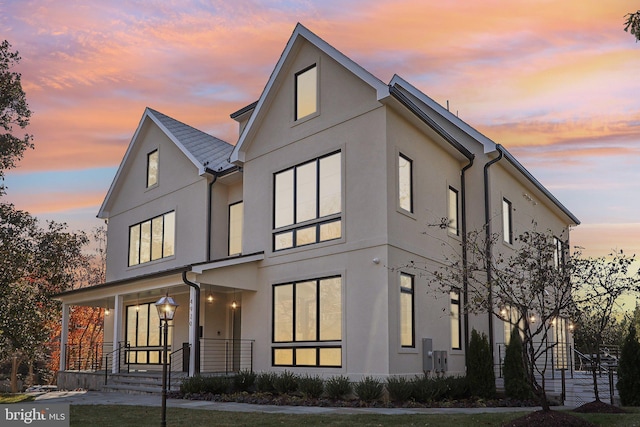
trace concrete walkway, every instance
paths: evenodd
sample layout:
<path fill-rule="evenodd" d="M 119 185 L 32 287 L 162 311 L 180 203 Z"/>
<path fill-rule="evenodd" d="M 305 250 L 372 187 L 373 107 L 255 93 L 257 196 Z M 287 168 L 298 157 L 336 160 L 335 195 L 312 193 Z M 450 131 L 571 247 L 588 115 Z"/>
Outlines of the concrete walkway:
<path fill-rule="evenodd" d="M 540 407 L 476 408 L 356 408 L 334 407 L 290 406 L 266 405 L 185 400 L 180 399 L 167 399 L 167 406 L 172 407 L 235 412 L 256 412 L 286 414 L 384 414 L 389 415 L 412 414 L 468 414 L 514 412 L 528 412 L 540 410 Z M 161 397 L 157 395 L 138 395 L 110 392 L 86 391 L 52 391 L 44 393 L 31 393 L 39 403 L 68 403 L 72 405 L 122 405 L 145 406 L 161 406 Z"/>

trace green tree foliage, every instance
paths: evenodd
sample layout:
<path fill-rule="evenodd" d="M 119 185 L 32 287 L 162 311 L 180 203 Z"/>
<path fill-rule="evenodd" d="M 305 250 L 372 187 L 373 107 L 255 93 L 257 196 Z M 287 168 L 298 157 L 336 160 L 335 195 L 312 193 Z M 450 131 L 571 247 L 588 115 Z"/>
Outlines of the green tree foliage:
<path fill-rule="evenodd" d="M 31 115 L 21 83 L 21 74 L 11 70 L 21 60 L 17 51 L 12 51 L 9 42 L 5 40 L 0 43 L 0 195 L 5 194 L 5 188 L 3 183 L 6 170 L 13 168 L 22 157 L 24 152 L 29 148 L 33 148 L 32 136 L 26 133 L 19 136 L 14 135 L 16 125 L 20 130 L 24 130 L 28 124 Z"/>
<path fill-rule="evenodd" d="M 630 32 L 636 38 L 636 42 L 640 40 L 640 9 L 634 13 L 630 13 L 624 16 L 628 19 L 625 21 L 625 25 L 624 32 Z"/>
<path fill-rule="evenodd" d="M 621 356 L 619 362 L 617 387 L 619 392 L 622 405 L 627 406 L 640 406 L 640 344 L 636 335 L 636 328 L 632 325 L 629 329 L 629 333 L 626 338 L 621 351 Z"/>
<path fill-rule="evenodd" d="M 474 395 L 484 398 L 492 398 L 495 394 L 495 377 L 492 358 L 487 336 L 483 333 L 481 334 L 473 328 L 470 341 L 467 362 L 467 378 L 470 390 Z"/>
<path fill-rule="evenodd" d="M 527 379 L 525 364 L 525 355 L 519 330 L 518 328 L 514 328 L 511 334 L 509 344 L 506 346 L 503 371 L 504 375 L 504 381 L 505 393 L 509 398 L 525 400 L 533 397 L 531 386 Z"/>

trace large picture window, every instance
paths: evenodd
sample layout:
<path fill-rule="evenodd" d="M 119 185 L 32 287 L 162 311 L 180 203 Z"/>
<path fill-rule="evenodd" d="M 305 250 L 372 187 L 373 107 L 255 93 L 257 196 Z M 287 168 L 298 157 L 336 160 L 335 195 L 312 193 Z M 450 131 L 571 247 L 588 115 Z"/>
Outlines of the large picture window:
<path fill-rule="evenodd" d="M 311 244 L 340 238 L 342 234 L 341 209 L 342 198 L 341 153 L 337 152 L 279 172 L 274 175 L 274 251 Z"/>
<path fill-rule="evenodd" d="M 400 278 L 400 327 L 401 347 L 415 347 L 415 338 L 414 295 L 414 276 L 405 273 L 401 273 Z"/>
<path fill-rule="evenodd" d="M 342 337 L 342 285 L 341 276 L 275 285 L 273 289 L 273 343 L 286 345 L 273 345 L 273 366 L 322 366 L 339 367 L 342 363 L 341 343 Z"/>
<path fill-rule="evenodd" d="M 295 121 L 315 113 L 317 110 L 318 95 L 317 86 L 317 66 L 314 64 L 295 75 L 295 100 L 296 104 L 295 109 Z"/>
<path fill-rule="evenodd" d="M 175 237 L 175 212 L 173 211 L 134 225 L 129 228 L 129 266 L 136 265 L 172 256 L 174 255 Z"/>

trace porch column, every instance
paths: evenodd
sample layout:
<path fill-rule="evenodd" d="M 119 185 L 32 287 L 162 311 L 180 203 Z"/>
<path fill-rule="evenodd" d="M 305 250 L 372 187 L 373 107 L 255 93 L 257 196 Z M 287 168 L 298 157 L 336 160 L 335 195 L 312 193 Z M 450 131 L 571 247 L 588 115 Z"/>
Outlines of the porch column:
<path fill-rule="evenodd" d="M 123 319 L 124 314 L 123 311 L 123 296 L 119 295 L 115 295 L 114 300 L 114 307 L 112 315 L 113 317 L 113 348 L 115 351 L 118 347 L 118 344 L 121 340 L 121 326 Z M 112 373 L 116 374 L 119 372 L 120 360 L 120 352 L 116 351 L 112 354 L 114 354 L 112 366 Z"/>
<path fill-rule="evenodd" d="M 61 334 L 60 335 L 60 348 L 59 355 L 60 353 L 59 368 L 60 371 L 64 371 L 66 368 L 66 347 L 68 339 L 69 317 L 69 308 L 68 304 L 64 303 L 62 305 Z"/>
<path fill-rule="evenodd" d="M 196 328 L 196 325 L 200 323 L 196 321 L 196 316 L 200 315 L 196 304 L 199 302 L 198 294 L 200 290 L 190 286 L 189 311 L 189 334 L 188 332 L 190 348 L 189 376 L 193 376 L 197 373 L 196 368 L 196 360 L 199 359 L 199 355 L 195 356 L 199 349 L 199 332 Z"/>

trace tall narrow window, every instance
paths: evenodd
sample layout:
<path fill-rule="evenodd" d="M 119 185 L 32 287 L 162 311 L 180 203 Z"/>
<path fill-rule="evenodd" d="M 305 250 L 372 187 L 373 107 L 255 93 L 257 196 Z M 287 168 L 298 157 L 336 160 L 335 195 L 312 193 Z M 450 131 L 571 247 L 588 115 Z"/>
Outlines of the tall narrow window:
<path fill-rule="evenodd" d="M 555 369 L 567 369 L 568 365 L 568 349 L 566 332 L 567 334 L 567 318 L 559 317 L 552 320 L 552 323 L 554 335 L 554 340 L 556 344 L 554 347 L 554 355 Z"/>
<path fill-rule="evenodd" d="M 553 251 L 554 267 L 559 270 L 562 270 L 564 267 L 564 256 L 563 245 L 562 241 L 558 238 L 554 236 L 553 241 L 554 246 Z"/>
<path fill-rule="evenodd" d="M 239 202 L 229 206 L 229 228 L 228 232 L 229 238 L 229 242 L 228 255 L 237 255 L 242 253 L 242 242 L 243 220 L 243 202 Z"/>
<path fill-rule="evenodd" d="M 317 110 L 317 68 L 315 64 L 300 72 L 295 75 L 295 99 L 296 97 L 295 121 L 315 113 Z"/>
<path fill-rule="evenodd" d="M 174 255 L 175 237 L 175 212 L 172 211 L 143 222 L 129 227 L 129 258 L 128 262 L 129 266 L 145 263 Z"/>
<path fill-rule="evenodd" d="M 455 235 L 459 235 L 459 230 L 458 226 L 459 222 L 459 210 L 458 191 L 452 187 L 449 187 L 448 204 L 448 231 Z"/>
<path fill-rule="evenodd" d="M 398 159 L 398 181 L 399 207 L 408 212 L 413 212 L 413 208 L 412 167 L 412 160 L 402 154 L 399 154 Z"/>
<path fill-rule="evenodd" d="M 460 305 L 460 291 L 457 289 L 453 289 L 450 293 L 451 326 L 451 345 L 452 349 L 461 349 L 461 328 Z"/>
<path fill-rule="evenodd" d="M 159 158 L 157 149 L 147 154 L 147 188 L 157 184 L 158 180 L 158 160 Z"/>
<path fill-rule="evenodd" d="M 274 285 L 273 288 L 273 366 L 315 366 L 338 367 L 342 365 L 341 341 L 342 337 L 342 285 L 340 276 Z"/>
<path fill-rule="evenodd" d="M 341 237 L 342 224 L 340 215 L 342 202 L 341 153 L 337 152 L 279 172 L 274 175 L 274 229 L 274 250 L 278 250 L 307 245 L 319 242 L 337 239 Z"/>
<path fill-rule="evenodd" d="M 414 276 L 405 273 L 401 273 L 400 278 L 400 329 L 401 347 L 415 347 L 414 318 Z"/>
<path fill-rule="evenodd" d="M 503 238 L 504 242 L 511 244 L 513 243 L 512 213 L 512 203 L 505 198 L 502 202 L 502 209 L 503 231 Z"/>

